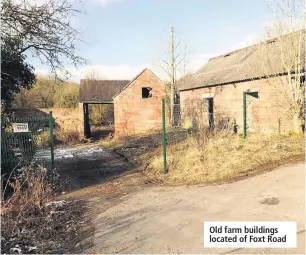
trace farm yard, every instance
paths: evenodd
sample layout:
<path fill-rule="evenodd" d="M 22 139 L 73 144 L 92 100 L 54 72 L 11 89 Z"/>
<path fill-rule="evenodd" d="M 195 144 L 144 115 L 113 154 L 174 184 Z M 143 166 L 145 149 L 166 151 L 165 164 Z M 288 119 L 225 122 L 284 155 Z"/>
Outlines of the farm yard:
<path fill-rule="evenodd" d="M 68 246 L 56 239 L 52 239 L 50 244 L 44 244 L 39 251 L 63 251 L 67 250 L 84 253 L 143 252 L 168 252 L 175 248 L 171 244 L 176 238 L 164 242 L 169 245 L 159 244 L 156 249 L 149 245 L 155 239 L 142 240 L 142 233 L 131 232 L 130 237 L 135 236 L 135 245 L 131 246 L 124 242 L 120 245 L 111 244 L 116 237 L 122 239 L 122 231 L 117 232 L 117 225 L 112 226 L 115 217 L 127 217 L 120 214 L 130 211 L 130 217 L 136 217 L 139 213 L 135 206 L 139 206 L 146 218 L 141 218 L 135 222 L 147 222 L 147 218 L 154 212 L 161 212 L 165 210 L 176 210 L 189 212 L 189 208 L 198 208 L 201 204 L 184 201 L 191 196 L 200 199 L 194 193 L 203 189 L 204 201 L 209 197 L 209 191 L 215 193 L 214 189 L 220 189 L 220 199 L 225 195 L 223 187 L 239 187 L 234 196 L 244 187 L 249 187 L 265 180 L 269 183 L 261 185 L 270 186 L 269 182 L 274 182 L 274 176 L 280 173 L 278 190 L 274 185 L 273 191 L 268 188 L 265 192 L 251 188 L 255 193 L 249 193 L 250 198 L 254 199 L 254 205 L 265 199 L 270 202 L 276 207 L 288 202 L 287 198 L 278 194 L 287 184 L 281 178 L 296 178 L 302 181 L 304 154 L 304 138 L 300 135 L 270 135 L 262 136 L 259 142 L 255 135 L 245 140 L 238 135 L 210 137 L 207 142 L 207 147 L 203 149 L 203 144 L 196 144 L 195 137 L 184 131 L 176 130 L 168 133 L 168 163 L 169 171 L 167 175 L 163 174 L 161 161 L 162 142 L 160 133 L 139 136 L 122 139 L 105 140 L 86 145 L 80 145 L 72 148 L 56 147 L 54 156 L 56 169 L 59 177 L 56 193 L 56 201 L 66 201 L 66 206 L 57 210 L 70 210 L 75 220 L 68 222 L 71 226 L 75 225 L 75 233 L 81 238 L 73 238 L 74 247 Z M 200 157 L 205 157 L 207 152 L 214 157 L 214 161 L 205 160 L 206 164 L 199 165 Z M 108 231 L 114 229 L 114 234 L 103 235 L 102 241 L 99 233 L 105 229 L 105 224 L 109 224 Z M 228 210 L 228 203 L 220 201 L 216 212 Z M 292 192 L 302 192 L 302 183 L 300 183 Z M 14 249 L 16 242 L 8 242 L 12 245 L 6 244 L 7 249 Z M 185 209 L 174 209 L 180 204 L 186 204 Z M 47 152 L 39 151 L 36 157 L 42 157 Z M 182 228 L 182 223 L 175 223 L 178 229 Z M 302 230 L 298 240 L 305 238 Z M 183 246 L 177 250 L 182 252 L 187 251 Z M 186 153 L 186 146 L 194 148 Z M 130 226 L 137 229 L 137 225 L 131 222 Z M 229 214 L 235 215 L 233 209 L 229 209 Z M 100 217 L 109 219 L 100 223 Z M 25 240 L 30 244 L 35 245 L 32 240 Z M 86 227 L 78 222 L 87 222 Z M 147 196 L 151 202 L 146 205 Z M 290 186 L 285 194 L 290 194 Z M 174 231 L 163 227 L 164 231 Z M 297 215 L 298 219 L 301 222 L 301 216 Z M 278 204 L 274 205 L 274 198 Z M 206 200 L 205 204 L 212 203 Z M 125 208 L 123 212 L 119 207 Z M 223 217 L 228 217 L 226 212 Z M 141 244 L 136 241 L 141 239 Z M 297 201 L 299 205 L 303 201 Z M 261 205 L 264 211 L 265 205 Z M 281 165 L 286 167 L 277 168 Z M 28 248 L 19 247 L 23 250 Z M 186 163 L 191 167 L 187 168 Z M 195 248 L 195 252 L 200 250 Z"/>
<path fill-rule="evenodd" d="M 202 231 L 197 226 L 197 217 L 213 219 L 246 219 L 251 220 L 262 219 L 282 219 L 283 215 L 287 215 L 291 220 L 297 220 L 299 228 L 297 253 L 302 251 L 302 244 L 305 239 L 303 228 L 303 219 L 301 210 L 294 209 L 304 204 L 303 197 L 304 158 L 303 137 L 284 137 L 280 140 L 263 140 L 263 147 L 250 141 L 240 149 L 244 152 L 244 156 L 240 158 L 240 163 L 235 159 L 237 166 L 246 163 L 245 168 L 240 172 L 236 169 L 224 168 L 217 176 L 213 175 L 213 180 L 202 178 L 197 170 L 198 166 L 194 164 L 194 168 L 190 168 L 187 173 L 177 167 L 173 173 L 169 168 L 169 177 L 150 169 L 150 164 L 155 164 L 156 159 L 153 155 L 159 155 L 161 150 L 160 135 L 156 136 L 140 137 L 126 141 L 119 141 L 115 144 L 109 145 L 97 144 L 64 149 L 60 148 L 55 150 L 55 160 L 61 182 L 57 192 L 57 200 L 75 203 L 73 208 L 80 206 L 81 214 L 79 222 L 84 222 L 84 216 L 87 221 L 86 231 L 82 233 L 83 225 L 75 222 L 76 229 L 83 239 L 77 238 L 71 241 L 76 247 L 67 247 L 59 242 L 59 250 L 77 251 L 84 253 L 114 253 L 121 252 L 125 253 L 150 252 L 154 253 L 165 252 L 187 252 L 190 246 L 185 246 L 175 232 L 183 229 L 187 239 L 194 243 L 193 253 L 203 251 L 201 241 L 194 236 L 196 232 L 189 233 L 190 225 L 194 231 Z M 270 158 L 264 157 L 254 165 L 252 154 L 260 149 L 262 154 L 269 152 Z M 185 145 L 189 139 L 180 134 L 172 146 Z M 247 215 L 235 212 L 239 207 L 231 208 L 234 200 L 246 209 Z M 155 237 L 151 233 L 159 233 L 165 235 L 164 241 L 155 240 L 159 235 Z M 189 215 L 178 222 L 175 215 Z M 189 185 L 194 183 L 195 175 L 199 175 L 197 185 Z M 203 250 L 208 253 L 215 253 L 215 250 Z M 291 156 L 284 157 L 286 149 Z M 173 245 L 178 242 L 183 244 L 181 246 Z M 251 252 L 251 250 L 242 250 L 241 252 Z M 276 154 L 280 154 L 279 158 L 274 158 Z M 254 188 L 260 184 L 261 189 Z M 281 142 L 285 143 L 287 147 L 282 146 Z M 276 147 L 275 141 L 280 142 Z M 237 153 L 233 150 L 233 156 Z M 269 151 L 274 150 L 275 154 Z M 213 166 L 208 165 L 209 169 Z M 211 201 L 213 197 L 215 202 Z M 285 210 L 280 208 L 289 208 Z"/>
<path fill-rule="evenodd" d="M 170 1 L 162 4 L 155 1 L 81 1 L 75 3 L 63 0 L 35 1 L 30 0 L 18 1 L 4 0 L 1 9 L 1 254 L 110 254 L 114 253 L 133 254 L 205 253 L 210 254 L 305 254 L 305 137 L 306 7 L 302 0 L 233 1 L 230 8 L 223 8 L 218 1 Z M 217 237 L 222 233 L 223 229 L 206 222 L 231 222 L 224 229 L 240 222 L 261 225 L 262 232 L 272 221 L 279 231 L 272 234 L 273 241 L 247 242 L 247 235 L 237 242 L 222 243 L 229 237 Z M 160 33 L 166 29 L 169 33 L 165 43 Z M 292 228 L 284 232 L 281 225 L 287 222 Z M 264 240 L 264 237 L 250 236 L 255 240 Z"/>

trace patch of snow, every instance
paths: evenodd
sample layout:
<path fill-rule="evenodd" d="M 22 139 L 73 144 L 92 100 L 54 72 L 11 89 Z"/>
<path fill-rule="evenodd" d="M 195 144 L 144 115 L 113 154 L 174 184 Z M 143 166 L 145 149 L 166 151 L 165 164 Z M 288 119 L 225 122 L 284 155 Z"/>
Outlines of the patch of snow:
<path fill-rule="evenodd" d="M 80 156 L 86 156 L 96 153 L 102 152 L 104 151 L 103 148 L 95 147 L 91 148 L 89 148 L 84 150 L 84 149 L 76 153 L 78 154 L 75 155 Z"/>
<path fill-rule="evenodd" d="M 54 156 L 55 160 L 68 159 L 68 158 L 81 157 L 87 157 L 93 154 L 98 153 L 105 152 L 104 148 L 99 147 L 95 146 L 97 147 L 80 147 L 72 148 L 56 149 L 55 147 Z M 35 157 L 37 159 L 50 159 L 50 150 L 41 150 L 36 152 Z"/>
<path fill-rule="evenodd" d="M 49 159 L 51 154 L 50 150 L 40 150 L 39 152 L 38 150 L 35 154 L 34 159 L 38 160 L 39 159 Z"/>
<path fill-rule="evenodd" d="M 28 252 L 31 251 L 36 250 L 38 248 L 36 247 L 28 247 Z"/>
<path fill-rule="evenodd" d="M 54 154 L 55 159 L 69 158 L 73 158 L 74 156 L 71 152 L 63 150 L 56 150 L 55 148 L 55 156 Z"/>
<path fill-rule="evenodd" d="M 22 252 L 22 251 L 19 247 L 18 249 L 19 245 L 17 248 L 17 244 L 15 248 L 13 248 L 9 249 L 13 252 L 18 252 L 16 253 L 21 254 Z"/>
<path fill-rule="evenodd" d="M 61 200 L 59 201 L 53 201 L 46 204 L 46 206 L 55 205 L 55 206 L 59 206 L 59 207 L 63 206 L 66 202 L 65 200 Z"/>
<path fill-rule="evenodd" d="M 75 156 L 71 154 L 66 154 L 62 157 L 65 158 L 73 158 Z"/>

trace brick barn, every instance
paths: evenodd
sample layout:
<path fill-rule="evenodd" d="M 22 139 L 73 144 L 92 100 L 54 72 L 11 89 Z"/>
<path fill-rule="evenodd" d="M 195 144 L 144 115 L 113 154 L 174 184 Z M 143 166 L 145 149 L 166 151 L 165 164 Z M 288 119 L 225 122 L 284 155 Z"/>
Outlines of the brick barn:
<path fill-rule="evenodd" d="M 290 115 L 290 103 L 289 78 L 293 82 L 298 82 L 305 87 L 305 31 L 302 31 L 302 38 L 299 43 L 300 47 L 294 47 L 292 44 L 292 36 L 298 35 L 293 33 L 277 39 L 273 39 L 219 56 L 210 59 L 207 64 L 202 67 L 194 74 L 190 75 L 178 82 L 180 93 L 181 113 L 182 125 L 186 127 L 197 126 L 214 126 L 227 122 L 232 122 L 241 134 L 243 127 L 243 91 L 247 92 L 246 112 L 247 126 L 248 131 L 274 131 L 278 132 L 287 131 L 292 129 L 292 115 Z M 288 75 L 288 69 L 283 66 L 291 61 L 298 64 L 291 66 L 290 75 Z M 298 54 L 293 53 L 293 48 L 299 50 Z"/>
<path fill-rule="evenodd" d="M 164 83 L 149 69 L 145 69 L 135 77 L 132 81 L 124 80 L 81 80 L 80 85 L 80 107 L 84 120 L 84 137 L 90 137 L 89 115 L 90 115 L 88 104 L 114 104 L 114 118 L 115 136 L 127 136 L 161 128 L 161 99 L 166 96 L 165 87 Z"/>
<path fill-rule="evenodd" d="M 161 117 L 161 99 L 166 97 L 166 90 L 165 85 L 150 69 L 145 69 L 139 74 L 118 93 L 114 97 L 114 105 L 115 127 L 115 135 L 124 136 L 133 135 L 139 133 L 161 129 L 162 122 Z"/>

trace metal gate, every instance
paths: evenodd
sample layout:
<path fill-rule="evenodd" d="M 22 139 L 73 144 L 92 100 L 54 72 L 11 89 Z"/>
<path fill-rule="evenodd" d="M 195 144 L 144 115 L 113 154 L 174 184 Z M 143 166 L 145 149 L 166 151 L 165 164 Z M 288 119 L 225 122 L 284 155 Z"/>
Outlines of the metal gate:
<path fill-rule="evenodd" d="M 1 120 L 1 167 L 2 177 L 5 181 L 12 176 L 17 176 L 21 171 L 22 167 L 32 164 L 38 164 L 46 168 L 51 174 L 54 167 L 54 139 L 53 132 L 54 122 L 52 116 L 52 111 L 47 116 L 39 117 L 17 118 L 7 118 Z"/>

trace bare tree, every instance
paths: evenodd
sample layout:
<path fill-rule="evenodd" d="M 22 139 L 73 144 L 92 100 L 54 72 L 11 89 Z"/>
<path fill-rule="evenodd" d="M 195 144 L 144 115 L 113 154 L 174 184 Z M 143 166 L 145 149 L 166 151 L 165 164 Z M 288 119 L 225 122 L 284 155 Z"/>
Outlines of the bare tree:
<path fill-rule="evenodd" d="M 96 70 L 92 69 L 91 69 L 87 71 L 85 75 L 85 79 L 86 81 L 97 80 L 101 80 L 105 79 L 103 77 L 103 75 L 99 74 Z"/>
<path fill-rule="evenodd" d="M 63 86 L 63 84 L 60 80 L 52 78 L 51 76 L 47 77 L 39 76 L 41 77 L 38 77 L 35 84 L 33 88 L 33 91 L 37 96 L 40 103 L 40 107 L 44 108 L 53 107 L 54 105 L 54 96 L 57 91 Z"/>
<path fill-rule="evenodd" d="M 304 124 L 305 91 L 305 25 L 306 17 L 305 0 L 275 0 L 270 3 L 270 9 L 276 14 L 277 20 L 267 27 L 266 32 L 268 38 L 276 38 L 278 47 L 278 51 L 280 55 L 282 68 L 287 77 L 287 80 L 284 84 L 285 88 L 279 88 L 278 93 L 282 103 L 285 103 L 288 110 L 289 117 L 292 119 L 292 127 L 295 132 L 299 132 Z M 266 50 L 267 62 L 270 69 L 274 68 L 269 60 L 270 52 L 272 49 L 266 46 Z"/>
<path fill-rule="evenodd" d="M 26 108 L 30 106 L 32 102 L 29 100 L 30 96 L 30 91 L 26 89 L 21 89 L 20 91 L 15 97 L 13 102 L 13 106 L 21 107 L 22 108 Z"/>
<path fill-rule="evenodd" d="M 169 47 L 165 50 L 164 55 L 161 59 L 160 63 L 157 63 L 156 66 L 158 67 L 166 74 L 167 78 L 166 84 L 169 86 L 170 94 L 170 98 L 169 102 L 170 106 L 170 116 L 171 124 L 174 125 L 174 104 L 178 104 L 178 93 L 177 82 L 179 78 L 183 76 L 188 74 L 186 57 L 187 55 L 187 46 L 182 47 L 182 40 L 176 40 L 174 29 L 173 25 L 170 29 L 170 40 Z"/>
<path fill-rule="evenodd" d="M 27 54 L 39 58 L 43 64 L 49 65 L 53 73 L 59 72 L 69 74 L 65 69 L 64 64 L 70 64 L 77 66 L 86 62 L 84 59 L 76 54 L 76 43 L 81 40 L 81 34 L 72 25 L 72 18 L 81 12 L 74 7 L 75 5 L 69 0 L 50 0 L 37 4 L 37 2 L 29 0 L 3 0 L 1 8 L 1 21 L 2 25 L 1 34 L 1 39 L 10 38 L 14 38 L 20 41 L 23 46 L 18 50 L 18 54 Z"/>

